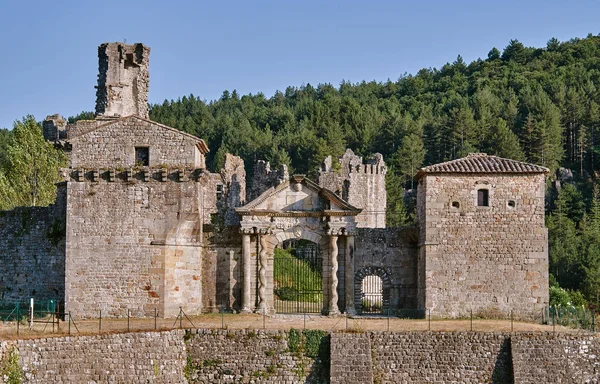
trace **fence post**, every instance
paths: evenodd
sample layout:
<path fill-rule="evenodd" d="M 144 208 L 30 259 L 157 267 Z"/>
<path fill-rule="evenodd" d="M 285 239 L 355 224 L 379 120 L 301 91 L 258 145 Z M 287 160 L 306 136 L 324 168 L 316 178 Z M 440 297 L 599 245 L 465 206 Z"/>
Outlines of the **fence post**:
<path fill-rule="evenodd" d="M 16 307 L 17 315 L 17 335 L 19 335 L 19 327 L 20 319 L 20 315 L 19 311 L 20 313 L 19 303 L 17 303 L 17 309 Z"/>
<path fill-rule="evenodd" d="M 71 313 L 69 310 L 68 316 L 69 320 L 68 321 L 68 333 L 70 336 L 71 332 Z"/>
<path fill-rule="evenodd" d="M 511 333 L 512 333 L 514 329 L 514 324 L 513 324 L 514 322 L 513 311 L 511 308 L 511 314 L 510 312 L 511 320 Z"/>
<path fill-rule="evenodd" d="M 303 315 L 303 329 L 306 330 L 306 312 L 304 312 Z"/>
<path fill-rule="evenodd" d="M 129 333 L 130 329 L 130 311 L 131 310 L 127 309 L 127 330 Z"/>
<path fill-rule="evenodd" d="M 553 312 L 552 307 L 550 307 L 550 309 L 552 313 L 552 317 L 553 331 L 555 334 L 555 318 L 556 312 L 555 314 L 556 310 L 555 312 L 556 307 L 554 307 L 554 311 Z"/>
<path fill-rule="evenodd" d="M 470 330 L 472 333 L 473 329 L 473 312 L 471 308 L 470 315 Z"/>
<path fill-rule="evenodd" d="M 266 329 L 266 307 L 264 307 L 263 310 L 263 329 Z"/>
<path fill-rule="evenodd" d="M 428 331 L 431 331 L 431 309 L 428 309 Z"/>
<path fill-rule="evenodd" d="M 222 325 L 222 329 L 225 329 L 224 320 L 224 308 L 226 307 L 222 306 L 221 307 L 221 315 Z"/>
<path fill-rule="evenodd" d="M 182 322 L 183 314 L 182 307 L 180 307 L 179 319 L 180 321 L 180 329 L 182 329 Z"/>
<path fill-rule="evenodd" d="M 389 333 L 390 329 L 390 309 L 388 306 L 387 313 L 387 330 Z"/>
<path fill-rule="evenodd" d="M 99 332 L 101 331 L 102 319 L 102 312 L 100 309 L 99 314 Z"/>
<path fill-rule="evenodd" d="M 156 331 L 157 327 L 157 310 L 155 307 L 154 312 L 154 328 Z"/>

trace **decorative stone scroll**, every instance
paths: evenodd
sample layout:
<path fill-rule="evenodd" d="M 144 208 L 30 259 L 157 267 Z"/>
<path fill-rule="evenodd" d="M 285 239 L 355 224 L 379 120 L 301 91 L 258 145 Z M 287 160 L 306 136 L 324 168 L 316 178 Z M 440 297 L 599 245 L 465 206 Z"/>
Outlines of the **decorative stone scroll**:
<path fill-rule="evenodd" d="M 339 314 L 338 301 L 339 297 L 337 292 L 338 282 L 337 271 L 338 273 L 338 247 L 337 242 L 339 236 L 333 235 L 330 238 L 330 253 L 331 275 L 330 296 L 328 312 L 329 315 L 335 315 Z"/>

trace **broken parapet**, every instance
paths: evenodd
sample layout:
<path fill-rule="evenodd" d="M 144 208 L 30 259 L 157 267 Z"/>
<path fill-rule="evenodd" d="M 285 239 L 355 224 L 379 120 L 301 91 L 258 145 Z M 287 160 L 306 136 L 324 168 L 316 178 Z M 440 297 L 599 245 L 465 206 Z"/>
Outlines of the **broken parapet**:
<path fill-rule="evenodd" d="M 54 142 L 65 139 L 66 137 L 66 128 L 67 122 L 62 116 L 58 114 L 54 114 L 46 117 L 42 123 L 43 131 L 43 135 L 46 140 Z"/>
<path fill-rule="evenodd" d="M 246 174 L 243 159 L 237 156 L 226 154 L 224 168 L 220 170 L 221 177 L 226 187 L 227 191 L 221 191 L 221 193 L 226 193 L 225 205 L 222 207 L 225 209 L 224 216 L 224 222 L 226 226 L 233 226 L 239 224 L 239 216 L 234 209 L 245 204 L 246 188 Z"/>
<path fill-rule="evenodd" d="M 367 228 L 385 228 L 386 206 L 387 198 L 386 194 L 385 179 L 387 168 L 381 154 L 377 153 L 363 163 L 363 158 L 354 154 L 351 149 L 347 149 L 343 156 L 338 161 L 340 166 L 338 171 L 334 168 L 331 156 L 324 160 L 318 175 L 318 184 L 322 187 L 330 190 L 355 207 L 363 210 L 356 218 L 358 227 Z"/>
<path fill-rule="evenodd" d="M 285 181 L 289 180 L 289 172 L 286 165 L 282 164 L 277 171 L 272 171 L 269 162 L 260 159 L 255 165 L 251 186 L 248 197 L 248 201 L 252 201 L 259 196 L 265 191 L 271 187 L 275 187 Z"/>
<path fill-rule="evenodd" d="M 120 43 L 104 43 L 98 47 L 99 70 L 96 97 L 96 115 L 106 117 L 123 117 L 131 115 L 136 115 L 146 119 L 149 117 L 148 104 L 149 70 L 148 72 L 150 48 L 138 43 L 131 45 Z"/>

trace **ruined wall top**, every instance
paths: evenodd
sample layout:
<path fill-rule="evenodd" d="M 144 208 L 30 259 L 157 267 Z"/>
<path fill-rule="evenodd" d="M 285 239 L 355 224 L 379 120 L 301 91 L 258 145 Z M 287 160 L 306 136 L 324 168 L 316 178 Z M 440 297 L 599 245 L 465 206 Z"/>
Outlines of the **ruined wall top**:
<path fill-rule="evenodd" d="M 99 70 L 96 97 L 96 115 L 104 117 L 120 117 L 135 115 L 148 119 L 148 97 L 149 75 L 148 71 L 150 48 L 140 43 L 131 44 L 117 43 L 104 43 L 98 47 Z"/>

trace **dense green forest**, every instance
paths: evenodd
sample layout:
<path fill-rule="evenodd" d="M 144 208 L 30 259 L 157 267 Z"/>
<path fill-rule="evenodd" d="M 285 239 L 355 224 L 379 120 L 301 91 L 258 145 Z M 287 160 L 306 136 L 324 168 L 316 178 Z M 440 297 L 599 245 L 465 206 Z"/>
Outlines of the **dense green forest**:
<path fill-rule="evenodd" d="M 347 146 L 363 157 L 377 152 L 382 153 L 390 169 L 387 176 L 388 198 L 388 226 L 409 225 L 414 221 L 409 191 L 414 188 L 413 177 L 420 167 L 461 157 L 470 152 L 482 152 L 535 163 L 551 168 L 547 197 L 547 224 L 550 235 L 550 266 L 553 302 L 580 304 L 600 302 L 600 195 L 597 188 L 600 162 L 600 36 L 589 35 L 585 38 L 561 42 L 551 38 L 543 49 L 528 47 L 513 39 L 503 50 L 492 48 L 486 58 L 467 63 L 460 57 L 440 68 L 421 69 L 417 74 L 403 74 L 397 81 L 330 84 L 291 86 L 269 98 L 262 95 L 240 95 L 235 91 L 224 91 L 220 99 L 208 103 L 193 95 L 149 106 L 151 119 L 206 139 L 210 150 L 207 163 L 212 170 L 219 169 L 227 151 L 243 157 L 250 172 L 255 159 L 267 159 L 272 165 L 287 164 L 292 172 L 313 175 L 318 165 L 327 155 L 340 156 Z M 0 135 L 0 198 L 19 189 L 21 181 L 11 182 L 14 161 L 6 158 L 14 155 L 16 127 L 30 123 L 25 119 Z M 14 200 L 20 204 L 31 203 L 31 192 L 17 192 L 24 196 Z M 89 116 L 89 111 L 68 119 L 72 121 Z"/>

